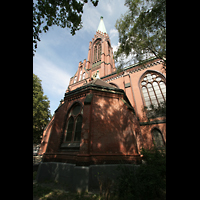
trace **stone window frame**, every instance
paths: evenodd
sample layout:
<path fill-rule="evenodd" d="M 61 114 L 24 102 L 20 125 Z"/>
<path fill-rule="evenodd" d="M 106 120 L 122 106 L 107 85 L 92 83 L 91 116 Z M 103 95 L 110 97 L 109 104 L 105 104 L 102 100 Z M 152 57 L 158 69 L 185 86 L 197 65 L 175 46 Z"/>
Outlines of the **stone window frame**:
<path fill-rule="evenodd" d="M 155 101 L 158 105 L 160 105 L 162 98 L 166 103 L 166 79 L 162 74 L 152 70 L 147 70 L 141 77 L 139 82 L 141 94 L 144 106 L 149 107 L 148 105 L 154 104 Z M 163 93 L 163 91 L 160 85 L 162 83 L 162 86 L 164 82 L 165 89 L 165 93 Z M 156 82 L 158 90 L 155 90 L 155 85 L 152 84 Z M 147 75 L 150 74 L 152 78 L 151 79 L 149 78 L 148 80 Z M 158 96 L 158 91 L 161 95 L 161 97 L 159 99 Z M 145 88 L 147 92 L 146 93 L 148 94 L 145 94 L 143 88 Z M 160 78 L 159 80 L 155 80 L 158 78 Z M 149 98 L 149 104 L 147 104 Z"/>
<path fill-rule="evenodd" d="M 165 141 L 162 133 L 159 128 L 155 127 L 153 128 L 152 128 L 151 132 L 153 144 L 154 144 L 156 148 L 161 149 L 165 148 Z M 157 146 L 157 141 L 155 141 L 154 133 L 152 132 L 157 131 L 160 135 L 160 140 L 161 140 L 163 145 L 159 146 Z"/>
<path fill-rule="evenodd" d="M 69 150 L 79 150 L 81 141 L 81 137 L 79 141 L 75 141 L 75 135 L 77 124 L 77 120 L 80 115 L 82 117 L 81 128 L 82 130 L 83 114 L 83 107 L 82 103 L 78 102 L 75 102 L 68 110 L 67 114 L 66 114 L 64 126 L 63 132 L 63 136 L 61 140 L 61 148 L 67 148 Z M 71 139 L 70 141 L 66 141 L 67 134 L 68 128 L 68 124 L 71 117 L 74 119 L 72 132 Z M 81 107 L 79 112 L 76 114 L 73 113 L 75 107 L 79 105 Z M 81 135 L 81 131 L 80 134 Z"/>
<path fill-rule="evenodd" d="M 93 50 L 94 48 L 93 53 L 93 63 L 100 61 L 101 61 L 102 47 L 102 42 L 100 38 L 99 38 L 95 41 L 94 46 Z"/>

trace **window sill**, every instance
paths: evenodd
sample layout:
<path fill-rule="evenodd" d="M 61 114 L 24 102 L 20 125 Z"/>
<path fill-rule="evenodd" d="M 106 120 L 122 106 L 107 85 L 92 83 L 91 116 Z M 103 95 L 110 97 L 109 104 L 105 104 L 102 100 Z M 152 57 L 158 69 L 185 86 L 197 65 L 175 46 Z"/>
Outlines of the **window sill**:
<path fill-rule="evenodd" d="M 77 143 L 62 143 L 61 146 L 62 149 L 73 150 L 79 150 L 80 148 L 80 143 L 79 142 Z"/>

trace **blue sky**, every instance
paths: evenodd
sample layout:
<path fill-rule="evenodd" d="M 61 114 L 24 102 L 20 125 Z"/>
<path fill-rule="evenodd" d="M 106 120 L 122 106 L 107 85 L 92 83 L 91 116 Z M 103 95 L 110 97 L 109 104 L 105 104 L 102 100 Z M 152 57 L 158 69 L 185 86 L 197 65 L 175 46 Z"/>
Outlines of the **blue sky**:
<path fill-rule="evenodd" d="M 50 101 L 50 107 L 52 116 L 59 105 L 60 100 L 64 98 L 64 95 L 69 83 L 70 78 L 74 75 L 77 70 L 79 62 L 87 58 L 88 53 L 89 43 L 94 36 L 98 27 L 100 21 L 100 17 L 103 16 L 104 23 L 108 34 L 110 38 L 113 49 L 116 50 L 118 43 L 118 32 L 115 27 L 116 20 L 120 18 L 121 14 L 124 14 L 128 9 L 124 4 L 125 0 L 100 0 L 97 7 L 94 7 L 90 2 L 84 5 L 83 13 L 82 17 L 83 27 L 81 30 L 77 31 L 73 37 L 70 33 L 70 30 L 66 28 L 65 29 L 56 26 L 52 26 L 47 33 L 42 33 L 40 36 L 41 40 L 38 44 L 35 55 L 33 58 L 33 73 L 37 75 L 42 81 L 43 92 L 47 96 Z"/>

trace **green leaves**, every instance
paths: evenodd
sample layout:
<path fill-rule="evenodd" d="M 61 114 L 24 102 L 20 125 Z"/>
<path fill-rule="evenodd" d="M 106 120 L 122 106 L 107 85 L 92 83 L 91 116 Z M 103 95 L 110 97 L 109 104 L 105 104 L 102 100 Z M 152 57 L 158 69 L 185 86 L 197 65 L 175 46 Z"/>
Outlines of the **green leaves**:
<path fill-rule="evenodd" d="M 47 97 L 47 96 L 43 94 L 43 90 L 41 85 L 41 81 L 34 73 L 33 75 L 33 142 L 35 143 L 39 143 L 40 141 L 40 137 L 45 127 L 48 123 L 51 117 L 50 110 L 49 111 L 50 106 L 50 102 Z"/>
<path fill-rule="evenodd" d="M 37 0 L 36 4 L 33 3 L 33 43 L 36 43 L 33 47 L 33 56 L 36 51 L 37 45 L 37 41 L 40 41 L 39 34 L 43 32 L 42 31 L 46 32 L 48 31 L 50 26 L 55 25 L 65 28 L 66 26 L 71 29 L 70 32 L 74 36 L 76 31 L 81 29 L 82 27 L 81 17 L 82 17 L 84 3 L 85 3 L 89 2 L 86 0 L 82 1 L 74 0 Z M 97 6 L 99 0 L 94 1 L 90 0 L 93 4 L 95 6 Z"/>
<path fill-rule="evenodd" d="M 115 55 L 115 61 L 118 62 L 119 58 L 123 60 L 123 57 L 126 56 L 126 58 L 131 55 L 131 59 L 139 62 L 149 57 L 153 57 L 160 58 L 164 60 L 166 65 L 166 0 L 126 0 L 125 5 L 128 6 L 129 10 L 128 12 L 121 16 L 121 18 L 117 20 L 115 26 L 119 33 L 119 39 L 120 45 Z M 122 61 L 119 65 L 123 65 Z"/>
<path fill-rule="evenodd" d="M 159 150 L 154 147 L 150 149 L 142 149 L 141 153 L 143 156 L 143 160 L 145 163 L 137 167 L 134 165 L 132 169 L 122 165 L 119 169 L 120 171 L 115 190 L 119 199 L 125 199 L 130 200 L 134 199 L 141 200 L 145 200 L 166 199 L 166 157 L 166 150 Z"/>

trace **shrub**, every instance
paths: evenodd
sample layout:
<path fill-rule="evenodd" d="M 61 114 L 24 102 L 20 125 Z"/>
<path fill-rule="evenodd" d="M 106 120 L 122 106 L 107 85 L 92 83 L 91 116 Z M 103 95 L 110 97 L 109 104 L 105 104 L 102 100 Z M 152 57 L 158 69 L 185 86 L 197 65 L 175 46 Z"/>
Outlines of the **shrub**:
<path fill-rule="evenodd" d="M 166 199 L 165 195 L 166 189 L 166 155 L 165 150 L 160 150 L 154 147 L 153 148 L 149 150 L 145 149 L 142 149 L 141 153 L 143 156 L 144 164 L 141 164 L 137 169 L 135 165 L 132 169 L 131 169 L 124 166 L 120 167 L 121 172 L 116 185 L 116 192 L 120 200 L 121 199 L 127 199 L 127 200 L 131 199 L 144 200 L 148 199 L 149 200 L 153 200 Z"/>

